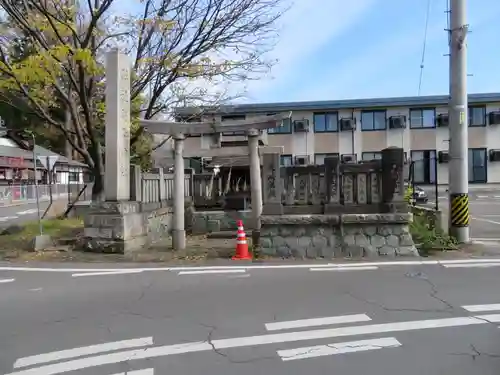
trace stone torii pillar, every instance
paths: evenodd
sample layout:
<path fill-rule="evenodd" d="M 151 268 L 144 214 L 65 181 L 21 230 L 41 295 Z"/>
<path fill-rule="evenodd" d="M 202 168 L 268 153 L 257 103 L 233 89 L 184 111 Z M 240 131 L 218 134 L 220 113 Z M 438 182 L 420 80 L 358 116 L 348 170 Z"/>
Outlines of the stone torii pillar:
<path fill-rule="evenodd" d="M 177 134 L 173 136 L 174 142 L 174 174 L 173 205 L 174 215 L 173 220 L 172 243 L 174 250 L 181 250 L 186 248 L 186 240 L 184 224 L 185 214 L 185 182 L 184 163 L 183 152 L 185 136 L 184 134 Z"/>
<path fill-rule="evenodd" d="M 253 222 L 252 242 L 254 246 L 259 246 L 258 242 L 260 238 L 260 216 L 262 213 L 263 202 L 262 189 L 262 178 L 260 162 L 259 149 L 258 145 L 259 141 L 260 131 L 257 129 L 251 129 L 247 132 L 248 140 L 250 174 L 251 196 L 252 216 Z"/>
<path fill-rule="evenodd" d="M 190 123 L 172 122 L 157 120 L 140 120 L 140 125 L 153 134 L 164 134 L 172 136 L 174 140 L 174 197 L 173 242 L 174 250 L 183 250 L 186 245 L 184 222 L 184 206 L 185 202 L 184 195 L 184 172 L 183 143 L 186 135 L 195 134 L 210 134 L 228 132 L 247 132 L 248 137 L 252 188 L 252 217 L 258 227 L 262 208 L 262 182 L 260 170 L 260 160 L 258 148 L 258 139 L 261 130 L 281 126 L 283 120 L 291 117 L 291 113 L 286 116 L 281 115 L 263 116 L 247 120 L 208 122 L 194 122 Z"/>

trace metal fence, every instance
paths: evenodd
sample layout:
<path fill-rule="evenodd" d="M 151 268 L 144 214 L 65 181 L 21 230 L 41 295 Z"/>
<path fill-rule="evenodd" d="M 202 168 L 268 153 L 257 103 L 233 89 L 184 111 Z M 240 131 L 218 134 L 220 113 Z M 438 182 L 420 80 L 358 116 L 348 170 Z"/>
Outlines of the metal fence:
<path fill-rule="evenodd" d="M 20 184 L 0 185 L 0 206 L 12 204 L 36 202 L 37 195 L 40 201 L 60 200 L 64 199 L 71 203 L 76 200 L 81 201 L 90 201 L 92 194 L 92 183 L 86 184 L 54 184 L 48 185 Z"/>

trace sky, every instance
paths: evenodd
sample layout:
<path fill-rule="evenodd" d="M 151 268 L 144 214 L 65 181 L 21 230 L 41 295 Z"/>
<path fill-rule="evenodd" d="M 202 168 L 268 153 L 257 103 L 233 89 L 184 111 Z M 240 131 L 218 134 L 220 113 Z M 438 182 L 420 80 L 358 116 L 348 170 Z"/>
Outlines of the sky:
<path fill-rule="evenodd" d="M 247 94 L 239 101 L 248 102 L 274 102 L 348 99 L 405 96 L 415 96 L 419 94 L 419 82 L 423 45 L 426 38 L 426 48 L 421 89 L 420 95 L 446 94 L 448 90 L 448 46 L 446 0 L 431 0 L 427 37 L 424 38 L 427 9 L 427 0 L 295 0 L 294 5 L 282 20 L 279 41 L 268 57 L 279 59 L 269 75 L 247 85 Z M 467 17 L 471 32 L 468 36 L 468 87 L 469 93 L 488 92 L 500 92 L 500 56 L 498 49 L 500 30 L 497 23 L 500 15 L 500 0 L 468 0 Z"/>

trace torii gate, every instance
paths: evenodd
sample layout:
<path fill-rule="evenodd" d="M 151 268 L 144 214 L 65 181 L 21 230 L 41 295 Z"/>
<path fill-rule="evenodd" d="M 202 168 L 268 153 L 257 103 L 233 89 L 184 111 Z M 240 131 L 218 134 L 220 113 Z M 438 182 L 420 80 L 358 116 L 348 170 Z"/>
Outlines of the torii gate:
<path fill-rule="evenodd" d="M 255 228 L 258 232 L 263 203 L 262 196 L 262 182 L 258 141 L 262 130 L 281 126 L 283 120 L 290 117 L 291 113 L 286 116 L 280 115 L 262 116 L 247 120 L 198 122 L 185 123 L 156 120 L 140 120 L 140 125 L 144 127 L 149 133 L 156 134 L 170 135 L 174 140 L 174 201 L 173 240 L 173 248 L 177 250 L 185 248 L 184 209 L 184 163 L 183 152 L 186 135 L 195 134 L 213 134 L 217 133 L 243 131 L 247 134 L 249 151 L 252 212 Z"/>
<path fill-rule="evenodd" d="M 186 135 L 193 134 L 208 134 L 237 131 L 245 131 L 248 136 L 248 141 L 250 161 L 251 183 L 252 215 L 258 230 L 262 208 L 262 181 L 261 177 L 258 138 L 262 130 L 279 127 L 284 119 L 291 117 L 291 111 L 288 116 L 278 115 L 257 117 L 253 119 L 238 121 L 181 123 L 164 121 L 148 120 L 140 120 L 140 124 L 150 133 L 170 135 L 174 140 L 174 197 L 173 248 L 180 251 L 186 247 L 186 241 L 184 223 L 184 169 L 183 148 Z M 121 53 L 117 50 L 113 50 L 106 55 L 106 116 L 105 139 L 106 146 L 105 161 L 105 180 L 104 187 L 106 202 L 123 202 L 130 201 L 130 76 L 131 65 L 127 55 Z"/>

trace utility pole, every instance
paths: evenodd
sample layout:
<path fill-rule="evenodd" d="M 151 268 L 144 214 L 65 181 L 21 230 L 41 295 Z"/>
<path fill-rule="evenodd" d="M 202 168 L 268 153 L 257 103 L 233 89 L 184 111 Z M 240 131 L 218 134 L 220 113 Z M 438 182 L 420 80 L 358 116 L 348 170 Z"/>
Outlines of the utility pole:
<path fill-rule="evenodd" d="M 449 234 L 460 243 L 465 243 L 469 241 L 469 211 L 468 188 L 468 114 L 467 77 L 467 50 L 466 39 L 469 26 L 466 23 L 466 0 L 451 0 L 450 7 L 450 57 L 450 90 L 449 113 L 449 131 L 450 135 L 449 150 L 450 159 L 449 166 L 449 211 L 450 221 Z"/>

